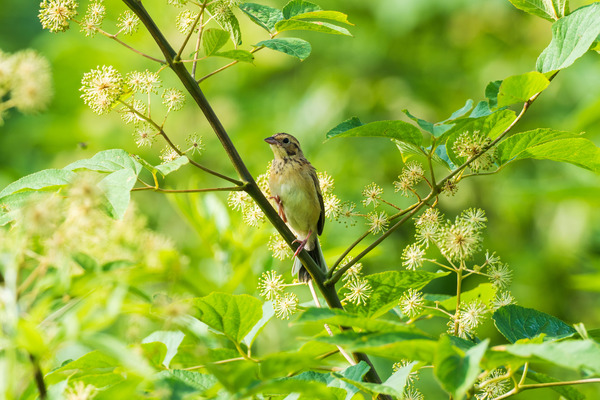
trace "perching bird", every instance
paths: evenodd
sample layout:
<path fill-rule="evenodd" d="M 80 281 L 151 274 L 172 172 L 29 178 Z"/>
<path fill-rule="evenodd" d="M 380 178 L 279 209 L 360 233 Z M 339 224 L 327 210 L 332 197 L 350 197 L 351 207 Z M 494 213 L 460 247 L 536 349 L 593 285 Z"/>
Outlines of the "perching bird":
<path fill-rule="evenodd" d="M 269 185 L 271 193 L 279 208 L 279 214 L 284 221 L 288 223 L 297 236 L 297 240 L 300 244 L 296 251 L 292 274 L 298 273 L 299 281 L 308 282 L 311 278 L 309 274 L 296 256 L 303 248 L 307 250 L 311 256 L 324 272 L 327 268 L 320 247 L 317 235 L 321 234 L 323 230 L 325 219 L 324 205 L 319 182 L 315 169 L 304 156 L 297 139 L 291 135 L 284 133 L 278 133 L 264 140 L 269 143 L 274 154 L 274 160 L 270 170 Z"/>

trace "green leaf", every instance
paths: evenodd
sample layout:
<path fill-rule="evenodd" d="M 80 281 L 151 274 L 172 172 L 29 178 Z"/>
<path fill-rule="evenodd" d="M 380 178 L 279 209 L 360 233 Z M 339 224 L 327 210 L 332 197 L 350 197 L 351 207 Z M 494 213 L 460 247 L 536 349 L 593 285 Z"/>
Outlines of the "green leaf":
<path fill-rule="evenodd" d="M 215 377 L 211 375 L 192 371 L 174 369 L 159 372 L 155 377 L 159 380 L 158 387 L 166 387 L 171 393 L 170 400 L 183 399 L 185 395 L 193 393 L 201 393 L 213 387 L 217 381 Z"/>
<path fill-rule="evenodd" d="M 487 116 L 491 114 L 492 112 L 490 107 L 492 106 L 486 101 L 480 101 L 475 107 L 469 116 L 469 118 L 477 118 Z"/>
<path fill-rule="evenodd" d="M 128 153 L 121 149 L 112 149 L 99 152 L 89 159 L 78 160 L 62 169 L 73 171 L 83 169 L 100 172 L 113 172 L 125 169 L 134 171 L 136 175 L 140 172 L 142 167 L 140 163 Z"/>
<path fill-rule="evenodd" d="M 400 298 L 404 292 L 410 288 L 417 290 L 421 289 L 427 284 L 434 279 L 448 275 L 448 272 L 440 272 L 434 273 L 423 271 L 387 271 L 385 272 L 364 276 L 371 286 L 373 291 L 366 306 L 357 306 L 349 303 L 345 308 L 348 312 L 373 318 L 384 314 L 397 305 Z"/>
<path fill-rule="evenodd" d="M 568 132 L 555 131 L 551 129 L 543 128 L 533 130 L 516 134 L 506 139 L 499 144 L 497 148 L 497 155 L 499 164 L 502 165 L 516 160 L 529 158 L 536 159 L 545 159 L 555 161 L 570 163 L 597 173 L 600 172 L 600 149 L 589 140 Z"/>
<path fill-rule="evenodd" d="M 216 3 L 212 3 L 207 6 L 208 11 L 213 15 L 214 19 L 218 24 L 222 28 L 229 33 L 231 39 L 235 46 L 239 46 L 242 42 L 241 35 L 241 31 L 239 26 L 239 22 L 230 8 L 223 10 L 220 4 Z"/>
<path fill-rule="evenodd" d="M 562 341 L 545 342 L 540 344 L 516 344 L 508 345 L 504 348 L 508 353 L 527 358 L 536 362 L 543 361 L 570 369 L 580 371 L 584 371 L 595 374 L 600 374 L 600 344 L 592 340 L 566 340 Z"/>
<path fill-rule="evenodd" d="M 326 135 L 326 139 L 332 137 L 336 136 L 351 129 L 359 127 L 364 125 L 359 119 L 358 117 L 352 117 L 339 124 L 335 127 L 328 131 Z"/>
<path fill-rule="evenodd" d="M 122 169 L 108 175 L 98 183 L 98 187 L 103 191 L 109 203 L 109 213 L 113 218 L 120 219 L 124 216 L 130 202 L 131 190 L 135 185 L 137 178 L 137 174 L 135 171 L 128 169 Z"/>
<path fill-rule="evenodd" d="M 189 164 L 189 158 L 186 156 L 180 156 L 175 159 L 166 163 L 155 166 L 154 169 L 159 172 L 164 176 L 176 171 L 185 165 Z"/>
<path fill-rule="evenodd" d="M 572 336 L 577 330 L 555 317 L 537 310 L 513 305 L 500 307 L 493 315 L 493 319 L 497 329 L 501 332 L 506 339 L 513 343 L 521 339 L 533 339 L 541 334 L 545 334 L 544 340 L 552 340 Z"/>
<path fill-rule="evenodd" d="M 552 0 L 552 2 L 545 0 L 509 0 L 515 7 L 530 14 L 537 16 L 552 22 L 561 18 L 568 14 L 568 0 Z"/>
<path fill-rule="evenodd" d="M 242 62 L 247 62 L 252 63 L 254 60 L 254 55 L 248 51 L 244 50 L 234 49 L 236 50 L 231 50 L 222 52 L 218 52 L 212 55 L 222 57 L 235 60 Z"/>
<path fill-rule="evenodd" d="M 531 97 L 547 88 L 550 82 L 543 74 L 533 71 L 521 75 L 511 76 L 505 79 L 501 83 L 497 97 L 498 107 L 502 107 L 517 103 L 523 103 L 529 100 Z"/>
<path fill-rule="evenodd" d="M 579 391 L 575 387 L 569 386 L 553 386 L 548 387 L 558 393 L 567 400 L 585 400 L 585 396 Z M 560 380 L 544 374 L 533 371 L 530 368 L 527 373 L 527 378 L 540 383 L 547 383 L 560 382 Z"/>
<path fill-rule="evenodd" d="M 462 293 L 460 299 L 462 304 L 466 304 L 478 300 L 485 304 L 490 304 L 494 298 L 496 293 L 496 288 L 490 283 L 483 283 L 472 289 Z M 456 304 L 457 300 L 455 296 L 440 302 L 439 304 L 447 310 L 450 311 L 456 309 Z"/>
<path fill-rule="evenodd" d="M 194 304 L 198 309 L 200 313 L 199 319 L 214 329 L 225 334 L 228 338 L 236 343 L 240 343 L 253 327 L 262 318 L 262 309 L 261 302 L 257 299 L 248 295 L 232 295 L 224 293 L 214 292 L 209 295 L 195 300 Z"/>
<path fill-rule="evenodd" d="M 276 23 L 283 20 L 283 14 L 281 10 L 264 5 L 253 3 L 243 3 L 238 7 L 249 16 L 251 20 L 269 32 L 273 32 Z"/>
<path fill-rule="evenodd" d="M 355 25 L 348 21 L 348 16 L 345 14 L 337 11 L 325 10 L 320 10 L 318 11 L 311 11 L 295 15 L 290 18 L 293 19 L 297 19 L 320 20 L 328 20 L 349 25 Z"/>
<path fill-rule="evenodd" d="M 587 51 L 596 39 L 600 33 L 600 3 L 593 3 L 591 5 L 579 8 L 569 15 L 560 19 L 552 25 L 552 39 L 549 45 L 540 55 L 537 60 L 536 66 L 537 70 L 543 73 L 563 69 L 571 65 Z"/>
<path fill-rule="evenodd" d="M 434 373 L 444 389 L 453 395 L 456 400 L 465 398 L 466 393 L 473 385 L 477 379 L 480 371 L 479 364 L 488 346 L 489 338 L 464 352 L 453 345 L 451 339 L 447 336 L 442 336 L 439 342 L 434 364 Z"/>
<path fill-rule="evenodd" d="M 179 331 L 156 331 L 143 339 L 142 343 L 147 343 L 158 342 L 163 343 L 166 347 L 166 353 L 163 360 L 160 362 L 168 369 L 170 363 L 173 358 L 177 353 L 179 347 L 185 336 L 183 332 Z"/>
<path fill-rule="evenodd" d="M 264 47 L 290 55 L 302 60 L 306 59 L 311 53 L 311 47 L 310 43 L 304 40 L 297 38 L 280 38 L 276 39 L 273 39 L 262 41 L 256 44 L 255 47 L 259 47 L 264 46 Z"/>
<path fill-rule="evenodd" d="M 324 22 L 318 21 L 308 21 L 292 19 L 288 19 L 280 21 L 275 25 L 275 29 L 279 32 L 298 30 L 312 31 L 331 34 L 336 34 L 341 35 L 352 36 L 350 32 L 346 29 L 335 25 Z"/>
<path fill-rule="evenodd" d="M 90 375 L 94 376 L 97 382 L 103 382 L 98 387 L 108 386 L 124 380 L 125 378 L 115 371 L 119 365 L 118 360 L 97 350 L 86 354 L 76 360 L 72 361 L 49 373 L 45 377 L 46 384 L 54 384 L 66 379 L 75 380 Z"/>
<path fill-rule="evenodd" d="M 101 268 L 97 261 L 97 260 L 86 254 L 81 252 L 76 253 L 72 254 L 71 258 L 78 264 L 87 272 L 100 272 Z"/>
<path fill-rule="evenodd" d="M 448 139 L 453 136 L 456 138 L 462 133 L 466 131 L 473 132 L 478 131 L 493 139 L 494 139 L 506 129 L 515 120 L 515 114 L 512 110 L 500 110 L 488 115 L 482 117 L 462 119 L 457 121 L 454 126 L 443 135 L 439 140 L 440 144 L 447 140 L 447 148 L 455 141 Z"/>
<path fill-rule="evenodd" d="M 489 83 L 486 87 L 485 92 L 485 96 L 488 100 L 489 106 L 492 109 L 496 108 L 498 104 L 498 96 L 501 84 L 502 84 L 502 80 L 497 80 Z"/>
<path fill-rule="evenodd" d="M 268 321 L 272 318 L 274 314 L 274 310 L 271 302 L 265 302 L 262 306 L 262 315 L 261 319 L 257 322 L 243 340 L 243 343 L 250 347 L 251 347 L 258 334 L 259 334 L 266 325 Z"/>
<path fill-rule="evenodd" d="M 407 359 L 417 361 L 432 362 L 437 346 L 437 342 L 433 340 L 428 336 L 415 330 L 414 332 L 397 332 L 375 333 L 353 332 L 345 332 L 332 336 L 317 337 L 315 340 L 322 342 L 341 346 L 348 351 L 354 351 L 363 352 L 371 355 L 394 360 Z"/>
<path fill-rule="evenodd" d="M 301 0 L 292 0 L 286 4 L 283 9 L 283 16 L 286 20 L 296 16 L 307 13 L 312 12 L 321 11 L 321 7 L 313 3 L 307 1 Z"/>
<path fill-rule="evenodd" d="M 341 373 L 333 372 L 332 375 L 341 380 L 351 384 L 375 397 L 379 394 L 385 394 L 399 398 L 403 398 L 403 391 L 406 384 L 406 380 L 413 366 L 417 362 L 414 362 L 402 368 L 401 368 L 393 374 L 383 383 L 379 384 L 364 382 L 360 379 L 354 379 L 345 376 Z M 353 367 L 361 367 L 359 378 L 363 377 L 369 369 L 369 367 L 363 360 L 361 362 Z"/>
<path fill-rule="evenodd" d="M 70 171 L 54 169 L 47 169 L 26 176 L 6 186 L 0 193 L 0 202 L 10 195 L 20 192 L 43 190 L 53 190 L 68 185 L 77 175 Z"/>
<path fill-rule="evenodd" d="M 405 164 L 411 156 L 424 156 L 423 152 L 421 151 L 421 147 L 413 144 L 399 141 L 394 141 L 397 147 L 400 152 L 402 157 L 402 160 Z"/>
<path fill-rule="evenodd" d="M 452 121 L 462 117 L 467 113 L 473 108 L 473 101 L 472 99 L 468 99 L 465 104 L 464 106 L 452 113 L 452 115 L 447 119 L 442 122 L 445 122 Z"/>
<path fill-rule="evenodd" d="M 260 364 L 260 369 L 259 369 L 262 379 L 268 379 L 278 377 L 284 377 L 291 373 L 303 370 L 313 365 L 317 365 L 318 361 L 314 358 L 312 354 L 305 354 L 301 352 L 294 351 L 292 352 L 282 352 L 270 354 L 263 358 Z"/>
<path fill-rule="evenodd" d="M 402 121 L 378 121 L 357 126 L 345 131 L 341 131 L 344 127 L 350 127 L 360 121 L 355 119 L 345 121 L 331 130 L 326 135 L 327 139 L 338 137 L 384 137 L 398 140 L 403 142 L 407 142 L 419 146 L 422 141 L 422 134 L 416 127 L 409 123 Z"/>
<path fill-rule="evenodd" d="M 317 322 L 320 324 L 328 324 L 334 326 L 348 326 L 358 328 L 364 331 L 371 332 L 409 332 L 414 331 L 414 328 L 401 323 L 389 320 L 377 320 L 354 314 L 342 310 L 336 309 L 310 307 L 303 312 L 296 321 L 296 323 L 302 323 Z"/>
<path fill-rule="evenodd" d="M 219 29 L 208 29 L 203 32 L 202 37 L 202 44 L 203 50 L 206 56 L 210 56 L 213 55 L 228 42 L 230 35 L 229 33 L 223 30 Z"/>
<path fill-rule="evenodd" d="M 427 132 L 431 133 L 434 137 L 438 137 L 442 135 L 453 126 L 450 124 L 432 123 L 417 117 L 411 114 L 407 109 L 401 110 L 411 119 L 417 123 L 419 127 Z"/>

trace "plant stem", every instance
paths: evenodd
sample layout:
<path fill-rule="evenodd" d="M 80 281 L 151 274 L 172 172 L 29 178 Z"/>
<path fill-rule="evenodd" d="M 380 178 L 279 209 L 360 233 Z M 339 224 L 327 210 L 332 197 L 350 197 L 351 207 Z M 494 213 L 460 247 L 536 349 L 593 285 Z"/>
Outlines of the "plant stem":
<path fill-rule="evenodd" d="M 460 301 L 462 286 L 462 265 L 461 265 L 456 272 L 457 274 L 457 293 L 456 310 L 454 316 L 454 335 L 458 337 L 459 329 L 459 319 L 460 305 Z"/>
<path fill-rule="evenodd" d="M 43 374 L 40 367 L 39 362 L 30 352 L 29 357 L 34 369 L 34 376 L 37 388 L 41 399 L 43 400 L 47 398 L 47 389 L 44 380 Z"/>

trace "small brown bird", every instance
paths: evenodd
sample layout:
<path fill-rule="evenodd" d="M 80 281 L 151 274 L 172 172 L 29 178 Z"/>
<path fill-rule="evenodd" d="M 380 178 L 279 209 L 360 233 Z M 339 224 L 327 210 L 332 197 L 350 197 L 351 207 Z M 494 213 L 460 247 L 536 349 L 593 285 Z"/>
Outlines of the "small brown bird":
<path fill-rule="evenodd" d="M 326 271 L 326 265 L 320 247 L 317 235 L 321 234 L 323 230 L 325 219 L 324 205 L 319 182 L 315 169 L 304 156 L 297 139 L 291 135 L 284 133 L 278 133 L 264 140 L 269 143 L 274 154 L 274 160 L 270 170 L 269 185 L 272 197 L 277 203 L 280 216 L 294 231 L 300 244 L 293 256 L 297 256 L 302 249 L 306 249 L 322 270 Z M 292 273 L 298 273 L 299 280 L 305 282 L 311 280 L 310 276 L 298 258 L 295 258 Z"/>

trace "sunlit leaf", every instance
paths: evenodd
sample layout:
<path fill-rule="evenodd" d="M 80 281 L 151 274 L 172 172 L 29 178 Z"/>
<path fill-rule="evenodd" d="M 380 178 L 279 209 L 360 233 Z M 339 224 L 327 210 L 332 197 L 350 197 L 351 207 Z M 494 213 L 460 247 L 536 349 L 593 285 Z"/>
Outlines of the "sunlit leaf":
<path fill-rule="evenodd" d="M 276 38 L 278 39 L 273 39 L 262 41 L 256 44 L 255 47 L 261 47 L 261 46 L 293 56 L 301 60 L 305 59 L 310 55 L 311 51 L 311 47 L 310 43 L 304 40 L 297 38 Z"/>
<path fill-rule="evenodd" d="M 600 33 L 600 3 L 593 3 L 591 5 L 579 8 L 569 15 L 560 19 L 552 25 L 552 39 L 549 45 L 540 55 L 537 61 L 536 66 L 537 70 L 543 73 L 563 69 L 571 65 L 587 51 Z"/>
<path fill-rule="evenodd" d="M 403 121 L 378 121 L 370 123 L 358 125 L 361 122 L 357 119 L 352 119 L 343 122 L 329 131 L 326 135 L 327 139 L 342 137 L 384 137 L 414 144 L 418 146 L 422 141 L 422 133 L 413 125 Z M 345 128 L 350 128 L 344 131 Z"/>
<path fill-rule="evenodd" d="M 250 17 L 251 20 L 269 32 L 274 31 L 275 24 L 283 19 L 283 14 L 281 10 L 271 7 L 264 5 L 253 3 L 244 3 L 239 5 L 239 8 Z"/>
<path fill-rule="evenodd" d="M 319 20 L 327 20 L 335 22 L 342 23 L 350 25 L 355 25 L 348 21 L 348 16 L 345 14 L 337 11 L 325 10 L 320 10 L 318 11 L 312 11 L 306 12 L 292 16 L 291 19 L 296 19 Z"/>
<path fill-rule="evenodd" d="M 214 53 L 214 56 L 222 57 L 242 62 L 247 62 L 251 63 L 255 60 L 253 54 L 248 51 L 244 50 L 234 49 L 236 50 L 232 50 Z"/>
<path fill-rule="evenodd" d="M 382 315 L 398 304 L 398 301 L 404 292 L 410 288 L 418 290 L 422 288 L 431 281 L 437 278 L 448 275 L 448 272 L 439 272 L 435 273 L 423 271 L 387 271 L 379 273 L 365 276 L 372 288 L 372 294 L 370 295 L 366 306 L 358 306 L 351 304 L 346 305 L 346 310 L 352 313 L 364 316 L 375 317 Z"/>
<path fill-rule="evenodd" d="M 321 7 L 313 3 L 307 1 L 301 0 L 291 0 L 284 6 L 283 11 L 283 15 L 285 19 L 289 19 L 296 16 L 307 13 L 312 12 L 321 11 Z"/>
<path fill-rule="evenodd" d="M 568 0 L 552 0 L 551 2 L 547 0 L 509 0 L 515 7 L 530 14 L 537 16 L 552 22 L 561 18 L 568 14 Z"/>
<path fill-rule="evenodd" d="M 194 303 L 200 314 L 198 318 L 212 328 L 225 334 L 228 338 L 237 343 L 240 343 L 253 327 L 262 318 L 262 306 L 259 300 L 249 295 L 233 295 L 224 293 L 214 292 L 209 295 L 201 298 L 195 299 Z"/>
<path fill-rule="evenodd" d="M 346 29 L 332 24 L 319 21 L 308 21 L 292 19 L 279 21 L 275 26 L 275 29 L 279 32 L 298 30 L 312 31 L 324 33 L 352 36 L 350 32 Z"/>
<path fill-rule="evenodd" d="M 497 97 L 498 107 L 502 107 L 517 103 L 522 103 L 528 101 L 531 97 L 547 88 L 550 82 L 543 74 L 533 71 L 521 75 L 511 76 L 503 80 L 499 88 L 499 91 Z"/>
<path fill-rule="evenodd" d="M 498 163 L 501 165 L 517 160 L 529 158 L 536 159 L 543 159 L 570 163 L 595 172 L 600 172 L 600 149 L 591 141 L 569 132 L 563 132 L 545 128 L 542 128 L 516 134 L 506 139 L 499 144 L 497 150 Z"/>
<path fill-rule="evenodd" d="M 202 44 L 203 50 L 206 56 L 210 56 L 217 52 L 221 48 L 229 41 L 230 34 L 222 29 L 207 29 L 203 32 L 202 37 Z"/>
<path fill-rule="evenodd" d="M 537 362 L 543 361 L 570 369 L 579 371 L 586 370 L 595 374 L 600 374 L 600 344 L 592 340 L 567 340 L 563 341 L 558 341 L 546 342 L 539 344 L 512 344 L 505 347 L 506 351 L 517 356 L 529 358 Z"/>

